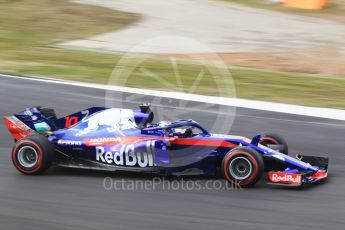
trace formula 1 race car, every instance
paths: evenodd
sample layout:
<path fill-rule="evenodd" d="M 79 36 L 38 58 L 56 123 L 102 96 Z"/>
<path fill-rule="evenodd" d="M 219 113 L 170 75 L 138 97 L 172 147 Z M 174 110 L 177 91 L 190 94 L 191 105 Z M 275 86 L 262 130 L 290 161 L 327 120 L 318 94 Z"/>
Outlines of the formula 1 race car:
<path fill-rule="evenodd" d="M 224 177 L 231 184 L 243 187 L 253 186 L 267 172 L 268 182 L 272 184 L 295 186 L 313 183 L 327 177 L 328 169 L 328 158 L 311 156 L 298 155 L 294 157 L 288 156 L 288 147 L 285 141 L 280 135 L 268 132 L 259 134 L 251 139 L 239 136 L 211 134 L 197 122 L 192 120 L 163 121 L 156 123 L 152 123 L 154 116 L 149 105 L 141 105 L 139 110 L 94 107 L 58 119 L 53 109 L 39 107 L 29 108 L 22 112 L 4 118 L 8 129 L 16 141 L 12 151 L 12 160 L 16 169 L 24 174 L 41 174 L 52 165 L 66 167 L 113 171 L 119 170 L 157 173 L 163 175 L 212 175 L 221 170 Z"/>

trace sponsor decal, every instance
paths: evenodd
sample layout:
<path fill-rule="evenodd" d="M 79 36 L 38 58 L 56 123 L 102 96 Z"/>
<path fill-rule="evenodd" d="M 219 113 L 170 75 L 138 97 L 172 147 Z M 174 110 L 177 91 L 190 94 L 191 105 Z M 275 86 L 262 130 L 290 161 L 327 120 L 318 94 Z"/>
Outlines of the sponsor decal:
<path fill-rule="evenodd" d="M 14 121 L 13 126 L 14 128 L 18 127 L 21 130 L 25 132 L 29 132 L 31 133 L 34 131 L 30 128 L 24 123 L 15 117 L 14 116 L 10 118 L 14 119 L 12 120 Z"/>
<path fill-rule="evenodd" d="M 155 141 L 146 141 L 146 149 L 140 148 L 136 148 L 133 144 L 125 145 L 121 145 L 120 149 L 115 151 L 106 151 L 104 146 L 96 146 L 96 161 L 103 163 L 116 165 L 117 166 L 127 166 L 134 167 L 132 166 L 146 167 L 150 167 L 154 166 L 154 149 Z"/>
<path fill-rule="evenodd" d="M 111 145 L 125 144 L 123 141 L 124 138 L 120 137 L 101 137 L 97 138 L 88 138 L 83 140 L 86 146 L 90 146 Z"/>
<path fill-rule="evenodd" d="M 302 177 L 301 174 L 290 173 L 280 172 L 269 172 L 268 175 L 270 181 L 276 183 L 282 183 L 298 185 L 301 184 L 302 180 L 301 181 Z"/>
<path fill-rule="evenodd" d="M 117 137 L 107 137 L 91 138 L 87 138 L 83 139 L 84 144 L 89 147 L 92 146 L 101 146 L 99 145 L 106 146 L 123 144 L 133 144 L 139 142 L 153 140 L 165 140 L 165 138 L 161 137 L 154 137 L 136 136 L 121 136 Z"/>
<path fill-rule="evenodd" d="M 66 140 L 58 140 L 57 143 L 58 145 L 62 145 L 75 146 L 81 146 L 83 142 L 82 141 Z"/>
<path fill-rule="evenodd" d="M 5 122 L 7 126 L 13 137 L 17 140 L 19 140 L 30 135 L 34 133 L 35 132 L 24 123 L 18 119 L 14 116 L 10 117 L 5 117 Z"/>
<path fill-rule="evenodd" d="M 25 109 L 27 110 L 23 111 L 23 114 L 28 116 L 32 116 L 33 114 L 31 110 L 29 109 Z"/>

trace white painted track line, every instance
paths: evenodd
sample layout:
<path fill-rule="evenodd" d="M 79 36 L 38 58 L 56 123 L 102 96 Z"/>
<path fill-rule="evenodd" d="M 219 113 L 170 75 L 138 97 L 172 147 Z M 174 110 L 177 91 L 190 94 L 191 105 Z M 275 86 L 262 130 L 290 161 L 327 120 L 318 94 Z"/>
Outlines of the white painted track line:
<path fill-rule="evenodd" d="M 175 92 L 169 92 L 154 90 L 131 88 L 108 85 L 87 83 L 54 79 L 50 78 L 16 76 L 14 75 L 0 74 L 0 77 L 22 79 L 49 83 L 91 88 L 115 91 L 121 92 L 154 96 L 160 97 L 177 99 L 223 105 L 244 108 L 267 111 L 306 116 L 339 120 L 345 121 L 345 110 L 311 107 L 278 103 L 232 98 L 217 97 L 183 93 Z"/>

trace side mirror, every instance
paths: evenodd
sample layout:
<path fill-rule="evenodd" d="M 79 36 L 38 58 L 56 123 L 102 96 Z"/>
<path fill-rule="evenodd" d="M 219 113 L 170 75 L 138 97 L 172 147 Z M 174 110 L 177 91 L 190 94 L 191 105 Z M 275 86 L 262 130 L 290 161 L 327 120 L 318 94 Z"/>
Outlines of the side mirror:
<path fill-rule="evenodd" d="M 257 134 L 259 135 L 254 136 L 251 142 L 252 145 L 258 146 L 259 143 L 261 138 L 261 134 Z"/>

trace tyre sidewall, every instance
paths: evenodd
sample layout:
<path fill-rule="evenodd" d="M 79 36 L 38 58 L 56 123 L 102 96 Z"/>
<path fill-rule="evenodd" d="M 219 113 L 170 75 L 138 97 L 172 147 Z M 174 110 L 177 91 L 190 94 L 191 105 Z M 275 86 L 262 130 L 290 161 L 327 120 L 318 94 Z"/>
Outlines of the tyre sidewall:
<path fill-rule="evenodd" d="M 264 169 L 264 163 L 262 157 L 258 152 L 253 149 L 246 147 L 240 147 L 230 151 L 224 158 L 222 164 L 222 172 L 225 178 L 230 183 L 235 185 L 239 187 L 249 187 L 255 184 L 262 177 Z M 251 175 L 247 178 L 241 181 L 239 181 L 230 174 L 229 165 L 232 160 L 239 157 L 243 157 L 247 159 L 251 163 L 252 169 Z"/>
<path fill-rule="evenodd" d="M 54 156 L 54 151 L 50 142 L 44 137 L 34 135 L 23 139 L 17 142 L 13 148 L 12 153 L 12 161 L 14 165 L 17 170 L 24 174 L 33 175 L 39 174 L 43 172 L 48 168 L 49 168 L 53 160 Z M 37 153 L 37 162 L 33 167 L 27 168 L 23 166 L 19 163 L 18 157 L 18 153 L 20 149 L 25 146 L 29 146 L 33 148 L 34 148 Z"/>

